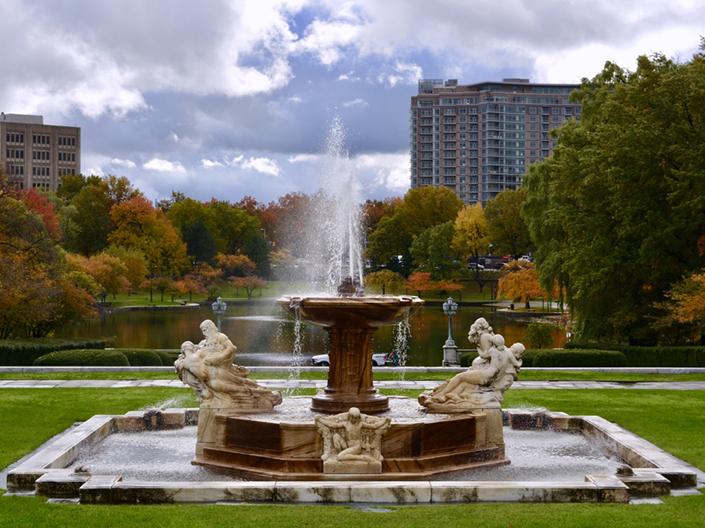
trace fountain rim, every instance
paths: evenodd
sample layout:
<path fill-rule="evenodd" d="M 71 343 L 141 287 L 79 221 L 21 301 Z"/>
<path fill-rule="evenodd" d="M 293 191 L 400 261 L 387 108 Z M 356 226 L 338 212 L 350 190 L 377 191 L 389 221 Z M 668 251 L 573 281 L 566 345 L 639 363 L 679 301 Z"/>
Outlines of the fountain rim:
<path fill-rule="evenodd" d="M 294 302 L 298 301 L 298 304 L 329 306 L 350 305 L 380 304 L 394 306 L 409 306 L 413 307 L 425 304 L 424 300 L 417 296 L 407 295 L 394 296 L 390 295 L 339 296 L 332 295 L 328 296 L 320 294 L 312 295 L 285 295 L 278 298 L 277 303 L 284 306 L 289 306 Z"/>

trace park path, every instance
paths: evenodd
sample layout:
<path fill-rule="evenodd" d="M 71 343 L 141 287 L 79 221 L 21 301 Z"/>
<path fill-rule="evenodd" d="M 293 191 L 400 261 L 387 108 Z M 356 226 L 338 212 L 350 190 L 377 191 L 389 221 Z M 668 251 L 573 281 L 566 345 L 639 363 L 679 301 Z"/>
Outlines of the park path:
<path fill-rule="evenodd" d="M 623 389 L 646 390 L 705 390 L 705 381 L 673 382 L 675 381 L 627 382 L 585 381 L 517 381 L 512 385 L 512 389 Z M 24 388 L 130 388 L 161 387 L 182 388 L 187 387 L 179 380 L 44 380 L 23 380 L 1 379 L 0 384 L 0 389 Z M 268 380 L 255 380 L 261 385 L 271 389 L 324 389 L 327 383 L 325 380 L 293 380 L 272 379 Z M 416 390 L 423 390 L 435 388 L 441 381 L 407 381 L 401 380 L 375 381 L 375 387 L 381 389 Z"/>

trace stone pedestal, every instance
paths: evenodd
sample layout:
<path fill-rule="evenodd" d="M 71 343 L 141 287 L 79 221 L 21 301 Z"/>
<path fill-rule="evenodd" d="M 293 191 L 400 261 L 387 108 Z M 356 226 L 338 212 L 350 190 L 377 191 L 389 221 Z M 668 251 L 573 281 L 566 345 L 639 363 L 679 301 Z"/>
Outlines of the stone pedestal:
<path fill-rule="evenodd" d="M 443 347 L 443 357 L 442 366 L 446 366 L 455 367 L 460 366 L 460 359 L 458 353 L 458 347 L 455 343 L 451 344 L 447 343 Z"/>
<path fill-rule="evenodd" d="M 389 409 L 388 398 L 379 394 L 373 386 L 372 357 L 372 336 L 376 329 L 369 327 L 350 327 L 338 325 L 326 329 L 329 335 L 329 367 L 328 384 L 322 393 L 312 398 L 311 408 L 316 411 L 330 413 L 342 413 L 356 406 L 362 413 L 379 413 Z"/>

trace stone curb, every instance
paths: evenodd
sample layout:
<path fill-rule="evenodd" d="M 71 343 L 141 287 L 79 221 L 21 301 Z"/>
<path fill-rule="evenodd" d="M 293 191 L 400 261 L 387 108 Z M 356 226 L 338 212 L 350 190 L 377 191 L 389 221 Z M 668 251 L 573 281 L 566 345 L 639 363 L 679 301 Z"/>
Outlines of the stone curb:
<path fill-rule="evenodd" d="M 198 409 L 167 409 L 128 412 L 124 415 L 97 415 L 76 427 L 71 428 L 24 459 L 6 475 L 8 490 L 13 493 L 32 491 L 50 498 L 69 498 L 79 496 L 84 503 L 205 502 L 372 502 L 404 504 L 415 503 L 510 501 L 557 502 L 627 502 L 631 494 L 663 495 L 672 488 L 691 487 L 705 484 L 705 473 L 676 458 L 640 437 L 598 416 L 570 416 L 565 413 L 526 409 L 507 409 L 503 414 L 505 424 L 515 429 L 544 429 L 579 432 L 636 468 L 626 480 L 612 475 L 586 475 L 584 482 L 387 481 L 249 482 L 160 482 L 122 481 L 121 475 L 89 475 L 64 469 L 75 460 L 80 449 L 85 449 L 115 432 L 170 429 L 197 424 Z"/>

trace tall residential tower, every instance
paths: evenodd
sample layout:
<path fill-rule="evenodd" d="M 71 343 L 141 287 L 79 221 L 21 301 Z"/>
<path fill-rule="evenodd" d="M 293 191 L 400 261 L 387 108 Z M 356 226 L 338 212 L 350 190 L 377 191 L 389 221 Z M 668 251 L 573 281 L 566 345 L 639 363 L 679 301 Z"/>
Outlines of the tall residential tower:
<path fill-rule="evenodd" d="M 45 125 L 41 116 L 0 113 L 0 166 L 6 170 L 11 185 L 21 189 L 37 188 L 43 190 L 56 190 L 65 175 L 80 173 L 81 134 L 79 127 Z"/>
<path fill-rule="evenodd" d="M 580 119 L 580 105 L 569 102 L 569 94 L 580 85 L 569 84 L 533 84 L 527 79 L 505 79 L 501 82 L 487 82 L 460 86 L 456 80 L 425 79 L 418 82 L 418 95 L 411 97 L 410 133 L 411 153 L 411 188 L 431 185 L 449 187 L 466 203 L 485 203 L 505 189 L 514 189 L 521 184 L 528 164 L 544 159 L 551 154 L 554 144 L 549 132 L 571 118 Z"/>

